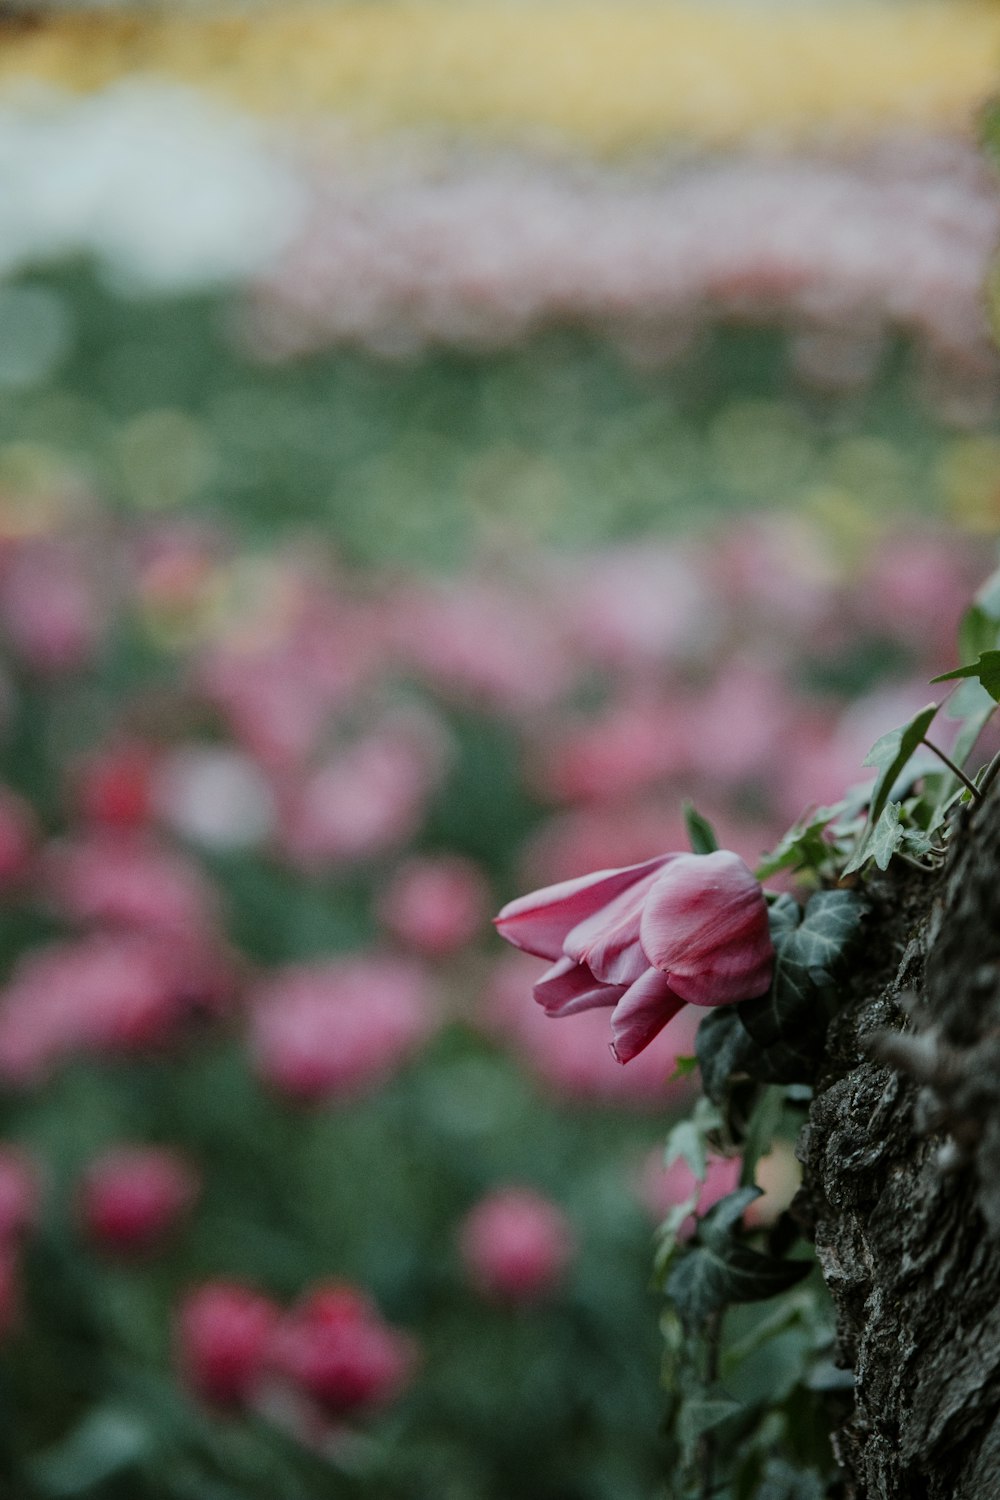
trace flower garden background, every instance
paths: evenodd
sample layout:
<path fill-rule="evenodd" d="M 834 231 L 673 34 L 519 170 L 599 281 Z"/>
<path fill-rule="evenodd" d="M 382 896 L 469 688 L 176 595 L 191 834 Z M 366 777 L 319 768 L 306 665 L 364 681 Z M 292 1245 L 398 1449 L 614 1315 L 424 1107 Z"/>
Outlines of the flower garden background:
<path fill-rule="evenodd" d="M 488 918 L 520 891 L 687 848 L 685 798 L 752 867 L 805 807 L 832 801 L 859 780 L 870 743 L 925 702 L 927 677 L 952 666 L 957 619 L 994 562 L 1000 511 L 1000 368 L 988 324 L 1000 198 L 977 124 L 997 72 L 1000 14 L 990 4 L 761 6 L 376 4 L 229 14 L 42 11 L 0 21 L 0 1481 L 11 1497 L 633 1500 L 674 1493 L 660 1432 L 660 1296 L 649 1288 L 654 1226 L 694 1180 L 661 1164 L 665 1131 L 694 1098 L 689 1011 L 624 1068 L 610 1056 L 606 1013 L 553 1022 L 530 998 L 542 964 L 499 944 Z M 822 1495 L 823 1435 L 796 1417 L 778 1433 L 753 1500 Z M 744 1399 L 781 1390 L 809 1338 L 822 1347 L 820 1304 L 813 1323 L 751 1353 L 734 1375 Z M 758 1223 L 772 1222 L 796 1189 L 789 1141 L 764 1162 Z M 736 1185 L 721 1159 L 702 1188 L 702 1207 Z M 803 1488 L 781 1490 L 777 1464 L 796 1464 Z M 765 1312 L 744 1310 L 748 1347 Z"/>

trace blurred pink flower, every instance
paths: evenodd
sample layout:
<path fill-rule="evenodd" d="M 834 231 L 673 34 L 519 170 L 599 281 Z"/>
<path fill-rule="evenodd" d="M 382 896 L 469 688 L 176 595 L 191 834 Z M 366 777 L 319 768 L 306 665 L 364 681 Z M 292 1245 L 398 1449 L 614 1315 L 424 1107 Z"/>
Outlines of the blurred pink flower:
<path fill-rule="evenodd" d="M 38 536 L 18 541 L 0 556 L 0 625 L 17 657 L 31 670 L 49 676 L 80 670 L 89 664 L 99 648 L 107 624 L 106 583 L 100 579 L 95 556 L 66 539 L 52 536 Z"/>
<path fill-rule="evenodd" d="M 7 787 L 0 783 L 0 892 L 15 883 L 28 873 L 37 838 L 37 827 L 33 811 L 26 801 Z"/>
<path fill-rule="evenodd" d="M 458 1237 L 460 1256 L 471 1283 L 484 1297 L 513 1304 L 533 1303 L 551 1293 L 562 1280 L 574 1252 L 574 1237 L 567 1217 L 557 1205 L 533 1190 L 513 1186 L 497 1189 L 477 1203 L 462 1222 Z"/>
<path fill-rule="evenodd" d="M 469 578 L 448 588 L 411 585 L 398 592 L 392 614 L 391 640 L 401 661 L 420 673 L 435 688 L 449 695 L 517 716 L 550 702 L 567 688 L 572 676 L 572 660 L 561 642 L 558 618 L 523 589 Z"/>
<path fill-rule="evenodd" d="M 44 894 L 64 918 L 82 924 L 106 924 L 174 936 L 188 947 L 211 940 L 216 930 L 217 902 L 215 891 L 196 862 L 141 831 L 95 827 L 92 831 L 53 842 L 42 852 L 39 873 Z"/>
<path fill-rule="evenodd" d="M 155 757 L 152 747 L 137 741 L 122 740 L 106 746 L 87 758 L 71 772 L 74 805 L 85 822 L 119 828 L 136 828 L 148 823 L 151 809 L 150 802 L 151 778 Z"/>
<path fill-rule="evenodd" d="M 175 1343 L 177 1359 L 184 1381 L 197 1396 L 214 1405 L 229 1406 L 246 1402 L 257 1390 L 265 1371 L 272 1339 L 280 1317 L 280 1309 L 272 1300 L 242 1282 L 219 1280 L 204 1283 L 189 1291 L 181 1301 L 175 1316 Z"/>
<path fill-rule="evenodd" d="M 236 739 L 270 772 L 287 771 L 303 765 L 318 749 L 335 712 L 351 702 L 381 672 L 384 653 L 382 620 L 377 605 L 339 591 L 335 577 L 285 559 L 273 564 L 268 575 L 269 595 L 261 608 L 234 617 L 224 634 L 196 662 L 197 691 L 220 709 Z"/>
<path fill-rule="evenodd" d="M 441 777 L 446 761 L 446 747 L 437 721 L 421 713 L 396 717 L 347 746 L 296 786 L 287 798 L 279 841 L 288 860 L 307 871 L 373 858 L 401 845 L 418 831 L 428 799 Z"/>
<path fill-rule="evenodd" d="M 863 620 L 883 633 L 900 640 L 908 649 L 917 651 L 930 670 L 943 670 L 952 663 L 959 621 L 969 603 L 974 586 L 974 572 L 953 542 L 949 545 L 942 536 L 896 533 L 877 549 L 861 579 L 857 606 Z"/>
<path fill-rule="evenodd" d="M 670 854 L 624 869 L 600 871 L 535 892 L 507 904 L 494 921 L 500 933 L 515 946 L 555 962 L 534 985 L 534 996 L 550 1016 L 565 1016 L 596 1007 L 610 1007 L 614 1054 L 623 1063 L 638 1054 L 687 1002 L 702 1006 L 727 1004 L 763 993 L 770 981 L 774 957 L 762 887 L 738 855 L 722 850 L 706 855 Z"/>
<path fill-rule="evenodd" d="M 166 1147 L 138 1146 L 112 1148 L 90 1162 L 79 1186 L 78 1209 L 82 1226 L 89 1239 L 102 1250 L 125 1254 L 143 1254 L 158 1248 L 192 1208 L 200 1190 L 200 1181 L 193 1167 L 178 1152 Z"/>
<path fill-rule="evenodd" d="M 270 1364 L 273 1371 L 297 1385 L 331 1414 L 344 1416 L 386 1405 L 399 1396 L 412 1376 L 418 1357 L 413 1339 L 386 1323 L 370 1298 L 357 1288 L 339 1282 L 316 1287 L 303 1301 L 280 1319 L 271 1341 Z"/>
<path fill-rule="evenodd" d="M 520 880 L 525 886 L 553 884 L 569 869 L 592 869 L 602 866 L 621 867 L 653 858 L 664 849 L 683 847 L 687 842 L 687 833 L 678 797 L 644 796 L 611 803 L 591 803 L 548 817 L 526 845 L 519 869 Z M 698 793 L 697 808 L 709 819 L 722 845 L 735 851 L 751 865 L 777 840 L 788 821 L 770 827 L 735 816 L 714 797 Z"/>
<path fill-rule="evenodd" d="M 233 980 L 223 960 L 165 936 L 131 932 L 103 933 L 30 951 L 21 958 L 0 994 L 0 1080 L 8 1086 L 27 1087 L 43 1079 L 57 1063 L 79 1052 L 120 1053 L 164 1045 L 192 1014 L 217 1009 L 229 998 Z"/>
<path fill-rule="evenodd" d="M 300 1102 L 352 1098 L 378 1087 L 402 1065 L 430 1033 L 432 1020 L 426 980 L 422 970 L 411 961 L 377 956 L 367 956 L 273 971 L 260 984 L 250 1002 L 250 1048 L 258 1075 L 278 1092 Z"/>
<path fill-rule="evenodd" d="M 481 869 L 470 860 L 454 855 L 412 857 L 398 866 L 380 898 L 377 912 L 393 938 L 430 958 L 446 957 L 472 942 L 482 929 L 489 912 L 489 885 Z"/>
<path fill-rule="evenodd" d="M 533 780 L 544 797 L 563 800 L 619 798 L 665 778 L 691 770 L 693 745 L 689 724 L 690 706 L 680 694 L 666 701 L 634 693 L 585 719 L 563 715 L 540 736 L 540 743 L 534 755 Z"/>
<path fill-rule="evenodd" d="M 715 615 L 703 575 L 702 560 L 694 548 L 657 544 L 646 541 L 641 545 L 610 546 L 577 562 L 563 562 L 555 582 L 564 588 L 563 605 L 571 638 L 584 657 L 616 670 L 643 674 L 662 671 L 663 664 L 675 660 L 702 643 L 713 628 Z"/>
<path fill-rule="evenodd" d="M 699 776 L 711 782 L 715 790 L 736 788 L 741 783 L 754 778 L 767 782 L 780 773 L 785 761 L 784 744 L 795 711 L 790 686 L 770 667 L 748 658 L 730 657 L 717 678 L 685 709 L 692 763 L 697 765 Z"/>

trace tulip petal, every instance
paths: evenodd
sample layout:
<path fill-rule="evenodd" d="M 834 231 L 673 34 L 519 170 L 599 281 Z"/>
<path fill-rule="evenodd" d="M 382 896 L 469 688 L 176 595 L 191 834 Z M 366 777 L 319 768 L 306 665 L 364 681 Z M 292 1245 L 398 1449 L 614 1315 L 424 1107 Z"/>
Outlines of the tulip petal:
<path fill-rule="evenodd" d="M 672 989 L 666 975 L 651 967 L 639 980 L 629 987 L 616 1006 L 611 1017 L 612 1037 L 612 1052 L 619 1062 L 626 1063 L 642 1051 L 682 1008 L 684 1002 Z"/>
<path fill-rule="evenodd" d="M 657 877 L 644 905 L 640 927 L 641 942 L 651 964 L 668 977 L 673 990 L 686 1002 L 707 1006 L 728 1003 L 762 994 L 770 984 L 774 954 L 768 926 L 767 908 L 761 886 L 741 858 L 726 850 L 703 856 L 681 855 Z"/>
<path fill-rule="evenodd" d="M 493 923 L 501 935 L 514 946 L 530 953 L 553 960 L 561 957 L 564 939 L 571 930 L 650 872 L 658 870 L 672 857 L 668 855 L 633 866 L 597 872 L 550 886 L 516 899 L 503 907 Z"/>
<path fill-rule="evenodd" d="M 533 992 L 535 1000 L 553 1017 L 567 1016 L 590 1008 L 614 1006 L 625 992 L 624 987 L 604 984 L 597 980 L 587 968 L 567 957 L 561 959 L 536 982 Z"/>
<path fill-rule="evenodd" d="M 677 856 L 667 855 L 651 863 L 653 867 L 626 889 L 613 897 L 571 929 L 564 939 L 563 951 L 580 963 L 584 964 L 603 982 L 627 986 L 635 982 L 649 968 L 649 961 L 640 944 L 640 921 L 645 900 L 666 863 Z"/>

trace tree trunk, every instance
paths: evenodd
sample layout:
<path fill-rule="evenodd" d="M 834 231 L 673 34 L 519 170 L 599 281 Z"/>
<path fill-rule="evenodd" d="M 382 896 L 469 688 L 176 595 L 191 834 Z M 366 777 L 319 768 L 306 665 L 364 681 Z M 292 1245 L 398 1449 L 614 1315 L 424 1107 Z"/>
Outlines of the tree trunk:
<path fill-rule="evenodd" d="M 954 832 L 951 857 L 941 874 L 922 874 L 902 864 L 873 887 L 866 944 L 845 1005 L 830 1030 L 827 1059 L 800 1148 L 806 1170 L 801 1207 L 838 1313 L 839 1359 L 856 1374 L 853 1410 L 834 1437 L 850 1500 L 989 1500 L 1000 1495 L 1000 778 Z"/>

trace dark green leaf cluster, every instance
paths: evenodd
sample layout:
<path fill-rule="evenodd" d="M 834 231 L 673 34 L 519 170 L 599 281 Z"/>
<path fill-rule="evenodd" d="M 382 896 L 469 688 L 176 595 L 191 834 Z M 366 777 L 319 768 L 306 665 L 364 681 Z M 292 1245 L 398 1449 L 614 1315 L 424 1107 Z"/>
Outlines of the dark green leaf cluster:
<path fill-rule="evenodd" d="M 710 1315 L 736 1303 L 754 1302 L 769 1298 L 793 1286 L 810 1272 L 810 1261 L 781 1259 L 766 1255 L 748 1246 L 739 1233 L 741 1218 L 748 1205 L 761 1195 L 761 1188 L 752 1186 L 739 1189 L 721 1200 L 699 1221 L 696 1244 L 679 1259 L 667 1278 L 666 1289 L 678 1312 L 684 1327 L 690 1333 L 697 1333 Z"/>
<path fill-rule="evenodd" d="M 728 1104 L 735 1080 L 745 1078 L 760 1084 L 810 1082 L 822 1051 L 826 1028 L 836 1004 L 839 974 L 858 935 L 867 904 L 853 890 L 822 890 L 814 893 L 804 909 L 789 895 L 779 895 L 770 905 L 770 926 L 776 954 L 772 986 L 764 996 L 710 1012 L 699 1028 L 697 1044 L 703 1087 L 710 1100 L 721 1106 Z"/>

